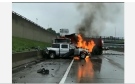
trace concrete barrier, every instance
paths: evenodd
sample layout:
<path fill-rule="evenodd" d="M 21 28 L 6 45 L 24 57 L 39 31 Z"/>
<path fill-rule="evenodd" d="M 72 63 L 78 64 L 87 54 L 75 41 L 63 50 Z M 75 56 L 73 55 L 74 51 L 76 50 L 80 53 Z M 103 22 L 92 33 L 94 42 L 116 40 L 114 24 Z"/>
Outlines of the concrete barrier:
<path fill-rule="evenodd" d="M 26 52 L 16 53 L 12 54 L 12 68 L 15 67 L 28 63 L 36 60 L 41 59 L 43 58 L 41 52 L 42 51 L 28 51 L 30 52 Z"/>
<path fill-rule="evenodd" d="M 37 41 L 46 42 L 51 43 L 54 38 L 56 38 L 57 35 L 47 31 L 47 30 L 39 25 L 28 19 L 14 12 L 12 12 L 12 36 L 23 38 L 29 39 Z"/>

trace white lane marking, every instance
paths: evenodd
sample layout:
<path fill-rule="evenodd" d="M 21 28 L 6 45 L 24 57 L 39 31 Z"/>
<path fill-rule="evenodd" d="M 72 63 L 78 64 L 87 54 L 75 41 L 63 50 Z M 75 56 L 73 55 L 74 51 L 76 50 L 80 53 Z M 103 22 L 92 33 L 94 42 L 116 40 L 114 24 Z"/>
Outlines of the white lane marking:
<path fill-rule="evenodd" d="M 105 60 L 109 61 L 106 57 Z"/>
<path fill-rule="evenodd" d="M 74 60 L 75 59 L 73 59 L 70 64 L 68 68 L 67 69 L 67 70 L 59 83 L 60 84 L 64 84 L 65 81 L 69 72 Z"/>

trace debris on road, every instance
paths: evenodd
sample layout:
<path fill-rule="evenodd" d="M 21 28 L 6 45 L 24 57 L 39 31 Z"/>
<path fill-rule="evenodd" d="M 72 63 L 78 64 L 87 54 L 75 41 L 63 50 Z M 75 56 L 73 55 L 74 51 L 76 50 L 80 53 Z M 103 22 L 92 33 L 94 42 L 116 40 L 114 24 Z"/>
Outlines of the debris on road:
<path fill-rule="evenodd" d="M 25 76 L 21 76 L 18 78 L 22 79 L 20 78 L 25 78 Z"/>
<path fill-rule="evenodd" d="M 52 77 L 55 77 L 53 76 L 55 75 L 51 74 Z"/>
<path fill-rule="evenodd" d="M 44 68 L 40 69 L 36 72 L 38 73 L 45 74 L 49 74 L 49 70 Z"/>

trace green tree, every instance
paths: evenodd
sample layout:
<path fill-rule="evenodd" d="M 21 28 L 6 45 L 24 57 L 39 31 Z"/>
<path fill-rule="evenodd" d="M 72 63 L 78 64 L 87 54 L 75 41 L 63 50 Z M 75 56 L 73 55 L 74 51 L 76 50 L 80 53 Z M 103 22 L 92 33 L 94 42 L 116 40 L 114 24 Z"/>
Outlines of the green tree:
<path fill-rule="evenodd" d="M 57 36 L 60 36 L 60 33 L 57 33 Z"/>
<path fill-rule="evenodd" d="M 52 33 L 56 34 L 56 31 L 51 28 L 49 28 L 46 30 Z"/>

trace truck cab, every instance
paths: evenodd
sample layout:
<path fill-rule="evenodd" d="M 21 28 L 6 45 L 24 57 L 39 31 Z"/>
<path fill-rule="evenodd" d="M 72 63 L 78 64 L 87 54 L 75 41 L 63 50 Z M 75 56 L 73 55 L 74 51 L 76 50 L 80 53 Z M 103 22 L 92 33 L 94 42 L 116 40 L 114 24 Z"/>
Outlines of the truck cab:
<path fill-rule="evenodd" d="M 66 43 L 53 43 L 51 47 L 47 47 L 44 51 L 47 57 L 48 56 L 50 58 L 62 57 L 65 53 L 69 52 L 71 48 L 70 49 L 70 44 Z"/>
<path fill-rule="evenodd" d="M 57 38 L 53 40 L 53 43 L 71 43 L 71 40 L 68 38 Z"/>
<path fill-rule="evenodd" d="M 53 58 L 66 57 L 72 57 L 77 56 L 82 58 L 83 59 L 87 56 L 85 55 L 89 55 L 86 53 L 88 52 L 83 49 L 79 48 L 77 49 L 74 45 L 67 43 L 53 43 L 51 47 L 46 47 L 48 48 L 44 49 L 44 55 L 48 58 L 55 59 Z"/>

